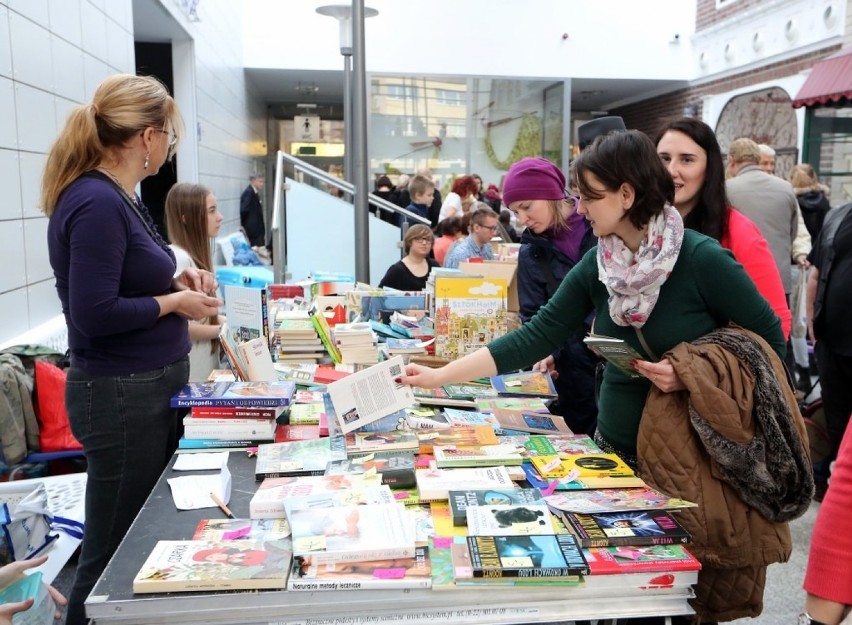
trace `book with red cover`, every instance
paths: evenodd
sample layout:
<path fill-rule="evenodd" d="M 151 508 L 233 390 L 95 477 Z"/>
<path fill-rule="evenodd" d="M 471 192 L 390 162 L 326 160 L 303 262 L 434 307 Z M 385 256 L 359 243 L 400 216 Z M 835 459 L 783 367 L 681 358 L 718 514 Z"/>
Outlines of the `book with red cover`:
<path fill-rule="evenodd" d="M 280 416 L 287 410 L 287 406 L 281 406 L 269 408 L 258 408 L 234 406 L 196 406 L 191 409 L 191 418 L 198 418 L 223 419 L 267 419 L 271 420 L 276 419 Z"/>
<path fill-rule="evenodd" d="M 697 571 L 702 567 L 700 563 L 683 545 L 673 544 L 669 545 L 597 547 L 582 550 L 585 556 L 593 575 L 608 575 L 629 573 L 646 572 Z"/>
<path fill-rule="evenodd" d="M 279 424 L 276 428 L 274 438 L 275 443 L 299 440 L 305 440 L 318 439 L 320 436 L 320 425 L 294 424 L 283 425 Z"/>

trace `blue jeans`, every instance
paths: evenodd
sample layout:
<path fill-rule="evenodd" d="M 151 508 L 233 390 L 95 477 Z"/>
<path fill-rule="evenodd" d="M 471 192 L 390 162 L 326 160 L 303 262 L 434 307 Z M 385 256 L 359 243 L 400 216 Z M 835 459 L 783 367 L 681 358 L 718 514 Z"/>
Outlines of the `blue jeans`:
<path fill-rule="evenodd" d="M 73 367 L 67 372 L 66 403 L 72 432 L 82 445 L 88 463 L 85 505 L 85 531 L 74 583 L 69 598 L 66 625 L 84 625 L 87 621 L 84 610 L 84 602 L 162 473 L 175 449 L 176 413 L 169 406 L 170 398 L 188 381 L 189 361 L 185 358 L 172 364 L 149 371 L 118 377 L 93 376 Z"/>

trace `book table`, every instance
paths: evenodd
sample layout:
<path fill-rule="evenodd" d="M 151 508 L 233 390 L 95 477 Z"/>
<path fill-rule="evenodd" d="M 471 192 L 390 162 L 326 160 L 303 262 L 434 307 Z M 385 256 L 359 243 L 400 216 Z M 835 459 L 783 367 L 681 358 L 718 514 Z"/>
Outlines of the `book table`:
<path fill-rule="evenodd" d="M 676 588 L 647 590 L 593 590 L 581 588 L 528 587 L 466 588 L 446 590 L 377 590 L 298 592 L 271 590 L 134 595 L 132 591 L 133 578 L 158 540 L 190 539 L 198 521 L 220 515 L 218 508 L 184 511 L 175 508 L 166 479 L 177 475 L 169 464 L 86 602 L 86 612 L 96 625 L 153 625 L 157 624 L 214 625 L 433 625 L 437 623 L 493 625 L 598 620 L 647 616 L 667 616 L 693 613 L 687 602 L 691 589 Z M 249 501 L 257 486 L 254 476 L 254 460 L 241 451 L 231 451 L 228 463 L 233 482 L 229 507 L 237 517 L 248 518 Z"/>

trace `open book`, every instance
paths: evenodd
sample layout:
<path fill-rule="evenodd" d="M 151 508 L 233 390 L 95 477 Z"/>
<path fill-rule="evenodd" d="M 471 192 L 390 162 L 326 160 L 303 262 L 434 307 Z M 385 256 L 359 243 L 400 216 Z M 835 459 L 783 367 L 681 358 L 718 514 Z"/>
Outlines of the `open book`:
<path fill-rule="evenodd" d="M 646 360 L 646 358 L 638 353 L 635 349 L 623 340 L 606 336 L 594 334 L 590 334 L 584 338 L 584 343 L 594 352 L 611 363 L 625 373 L 628 377 L 635 378 L 644 377 L 633 368 L 632 362 L 636 360 Z"/>

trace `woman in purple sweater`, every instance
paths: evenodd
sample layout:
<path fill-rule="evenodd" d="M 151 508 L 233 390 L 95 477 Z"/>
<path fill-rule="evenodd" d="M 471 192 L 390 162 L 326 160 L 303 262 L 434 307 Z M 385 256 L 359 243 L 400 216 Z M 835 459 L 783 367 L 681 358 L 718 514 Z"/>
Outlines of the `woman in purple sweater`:
<path fill-rule="evenodd" d="M 97 88 L 92 103 L 74 108 L 48 156 L 42 187 L 42 207 L 48 218 L 48 252 L 67 326 L 72 365 L 67 376 L 66 401 L 72 432 L 82 444 L 87 460 L 86 527 L 66 621 L 67 625 L 85 624 L 84 602 L 165 467 L 174 449 L 177 419 L 168 401 L 188 380 L 190 343 L 187 320 L 216 315 L 221 301 L 207 294 L 216 290 L 212 274 L 192 268 L 174 280 L 175 258 L 134 189 L 145 178 L 156 173 L 174 151 L 182 124 L 176 105 L 162 84 L 149 77 L 114 74 Z"/>

